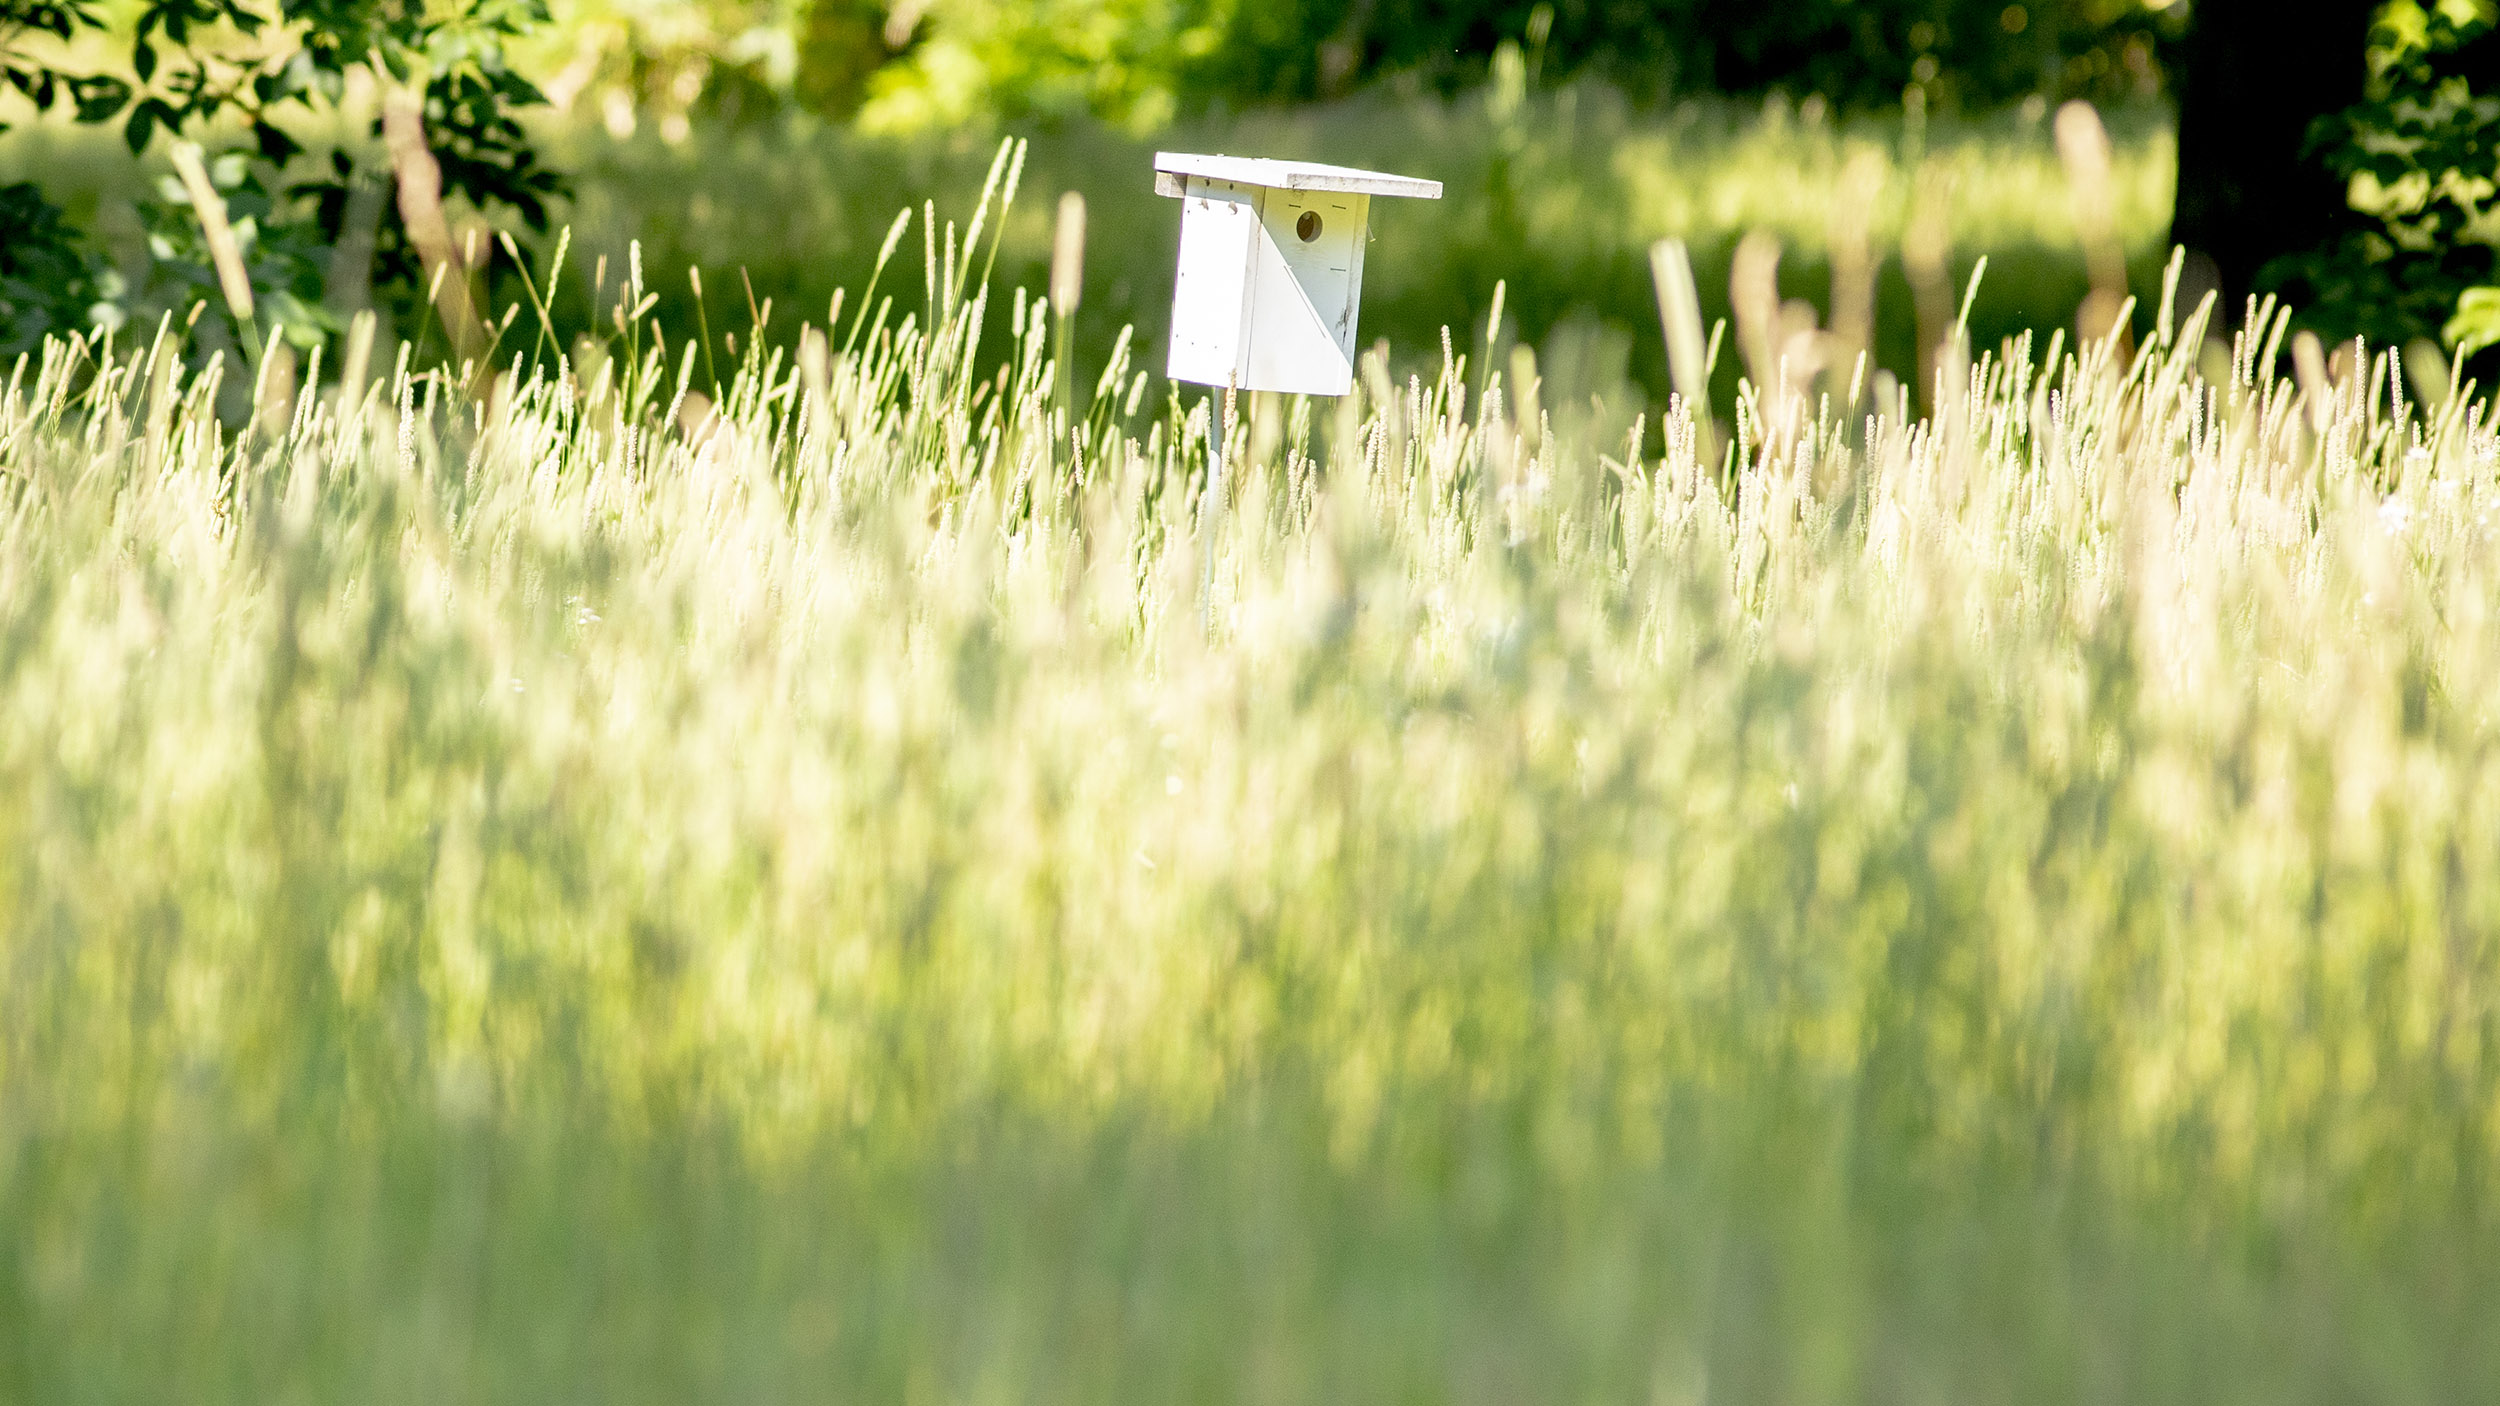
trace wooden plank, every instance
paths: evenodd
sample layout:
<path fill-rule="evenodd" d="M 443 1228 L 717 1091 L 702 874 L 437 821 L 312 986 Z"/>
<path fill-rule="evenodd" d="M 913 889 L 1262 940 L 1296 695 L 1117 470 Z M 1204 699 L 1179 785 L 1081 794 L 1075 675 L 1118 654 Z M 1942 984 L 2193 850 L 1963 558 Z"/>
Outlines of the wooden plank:
<path fill-rule="evenodd" d="M 1430 199 L 1440 199 L 1443 188 L 1439 181 L 1325 164 L 1203 154 L 1158 152 L 1154 162 L 1158 194 L 1177 195 L 1176 183 L 1166 183 L 1164 176 L 1194 176 L 1290 191 L 1324 191 Z"/>
<path fill-rule="evenodd" d="M 1259 239 L 1258 189 L 1223 180 L 1190 179 L 1185 198 L 1166 373 L 1172 379 L 1216 386 L 1237 382 L 1241 376 L 1249 329 L 1248 307 L 1254 243 Z"/>

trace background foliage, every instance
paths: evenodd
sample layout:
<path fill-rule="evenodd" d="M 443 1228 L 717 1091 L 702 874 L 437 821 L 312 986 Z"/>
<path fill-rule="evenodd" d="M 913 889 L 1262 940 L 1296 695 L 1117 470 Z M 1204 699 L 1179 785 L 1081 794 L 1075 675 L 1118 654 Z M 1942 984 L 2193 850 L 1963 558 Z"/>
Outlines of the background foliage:
<path fill-rule="evenodd" d="M 2088 289 L 2074 199 L 2042 113 L 1906 122 L 1898 115 L 1845 118 L 1811 105 L 1704 101 L 1645 110 L 1596 83 L 1541 90 L 1495 86 L 1449 99 L 1378 91 L 1327 103 L 1183 120 L 1147 138 L 1086 122 L 1035 137 L 1024 182 L 1037 193 L 1006 221 L 998 274 L 1004 286 L 1045 287 L 1053 201 L 1066 190 L 1086 197 L 1092 234 L 1078 319 L 1080 357 L 1093 365 L 1102 339 L 1131 323 L 1154 365 L 1167 331 L 1178 214 L 1145 177 L 1155 148 L 1251 150 L 1432 174 L 1446 184 L 1441 202 L 1378 202 L 1358 336 L 1387 341 L 1400 368 L 1436 359 L 1444 326 L 1465 347 L 1484 335 L 1497 282 L 1505 287 L 1503 340 L 1559 353 L 1575 393 L 1602 393 L 1623 425 L 1667 386 L 1648 247 L 1669 234 L 1691 244 L 1708 318 L 1728 316 L 1732 252 L 1749 230 L 1779 241 L 1781 295 L 1828 315 L 1836 248 L 1864 239 L 1874 270 L 1876 364 L 1908 382 L 1919 379 L 1922 295 L 1896 251 L 1913 227 L 1932 242 L 1947 300 L 1958 299 L 1980 253 L 1990 260 L 1972 315 L 1981 343 L 2065 320 Z M 799 118 L 710 131 L 680 146 L 646 130 L 623 142 L 577 131 L 551 153 L 580 176 L 573 210 L 575 263 L 557 313 L 570 329 L 589 324 L 587 273 L 604 254 L 614 270 L 637 238 L 651 269 L 704 266 L 714 324 L 743 311 L 742 276 L 785 317 L 817 317 L 838 285 L 863 280 L 892 219 L 889 201 L 922 202 L 977 183 L 988 154 L 968 141 L 864 136 Z M 2158 110 L 2113 113 L 2113 172 L 2103 213 L 2141 287 L 2158 287 L 2173 149 Z M 652 283 L 670 327 L 697 325 L 690 286 L 678 273 Z M 1734 357 L 1722 361 L 1720 392 L 1733 393 Z"/>
<path fill-rule="evenodd" d="M 175 128 L 242 137 L 252 155 L 229 193 L 249 217 L 256 274 L 306 341 L 332 332 L 340 278 L 323 266 L 381 163 L 348 74 L 376 42 L 405 74 L 428 74 L 428 122 L 464 218 L 542 231 L 558 183 L 537 150 L 557 140 L 579 169 L 621 171 L 650 163 L 579 136 L 589 126 L 628 146 L 643 133 L 697 154 L 790 132 L 794 107 L 840 122 L 849 134 L 921 147 L 891 162 L 921 188 L 949 150 L 1007 123 L 1080 148 L 1091 130 L 1216 144 L 1274 140 L 1283 123 L 1258 115 L 1367 98 L 1395 129 L 1403 108 L 1575 91 L 1657 114 L 1713 96 L 1784 98 L 1762 111 L 1897 118 L 1897 160 L 1916 168 L 1927 123 L 2015 107 L 2037 122 L 2055 101 L 2082 95 L 2123 112 L 2157 99 L 2189 10 L 2117 0 L 2003 4 L 1940 0 L 1821 0 L 1795 5 L 1368 1 L 1347 5 L 1041 0 L 566 0 L 551 11 L 505 0 L 427 8 L 372 0 L 151 0 L 115 36 L 126 57 L 75 79 L 12 42 L 18 88 L 92 120 L 118 114 L 134 144 Z M 2491 282 L 2485 236 L 2493 103 L 2470 86 L 2487 15 L 2468 0 L 2431 8 L 2396 0 L 2382 21 L 2373 101 L 2320 131 L 2317 160 L 2334 163 L 2373 215 L 2338 245 L 2275 271 L 2320 331 L 2401 339 L 2439 330 L 2468 288 Z M 30 221 L 12 241 L 25 261 L 78 263 L 80 279 L 20 281 L 9 305 L 23 346 L 38 328 L 164 309 L 209 283 L 181 203 L 162 193 L 138 200 L 149 254 L 106 261 L 73 221 Z M 1515 122 L 1448 134 L 1466 145 L 1399 154 L 1450 169 L 1487 164 L 1492 206 L 1433 281 L 1443 301 L 1481 305 L 1525 201 L 1584 199 L 1530 189 L 1549 174 L 1513 157 L 1540 144 Z M 1573 274 L 1513 270 L 1519 307 L 1538 336 L 1580 305 L 1626 329 L 1642 326 L 1640 250 L 1629 244 Z M 380 219 L 372 245 L 378 295 L 407 319 L 416 313 L 417 264 L 395 218 Z M 27 12 L 15 32 L 41 39 L 94 27 L 92 10 L 15 0 Z M 640 232 L 660 243 L 694 221 L 649 202 L 635 229 L 600 218 L 599 253 Z M 1439 322 L 1391 300 L 1378 325 L 1403 343 L 1428 342 Z M 1906 371 L 1905 279 L 1893 267 L 1885 355 Z M 687 261 L 756 266 L 759 250 L 728 244 L 677 247 Z M 1104 230 L 1128 248 L 1160 243 L 1159 210 Z M 2021 301 L 2031 317 L 2061 318 L 2044 289 L 2078 284 L 2079 259 Z M 777 282 L 784 296 L 822 297 L 835 273 Z M 567 121 L 523 126 L 543 87 Z M 1150 334 L 1161 314 L 1143 295 L 1119 303 Z M 2006 256 L 1990 298 L 2032 282 Z M 621 188 L 580 210 L 633 206 L 637 191 Z M 1368 145 L 1350 132 L 1328 131 L 1329 155 Z M 875 236 L 871 229 L 822 235 L 835 250 Z M 6 208 L 33 211 L 41 193 L 28 190 Z"/>
<path fill-rule="evenodd" d="M 1483 82 L 1501 45 L 1519 45 L 1534 76 L 1555 80 L 1586 74 L 1644 101 L 1699 94 L 1817 93 L 1845 108 L 1897 106 L 1911 89 L 1929 106 L 1987 108 L 2032 95 L 2141 98 L 2158 90 L 2161 42 L 2178 31 L 2178 14 L 2125 0 L 1818 0 L 1771 6 L 1692 0 L 1661 4 L 1616 0 L 1315 3 L 1311 0 L 1101 0 L 903 0 L 816 0 L 809 23 L 850 39 L 802 50 L 802 81 L 815 101 L 838 113 L 863 103 L 873 124 L 956 122 L 981 112 L 1065 118 L 1082 112 L 1136 129 L 1206 109 L 1332 98 L 1392 77 L 1445 93 Z"/>
<path fill-rule="evenodd" d="M 2335 330 L 2391 342 L 2416 337 L 2451 320 L 2466 289 L 2500 281 L 2500 36 L 2489 0 L 2396 0 L 2382 8 L 2373 35 L 2369 100 L 2320 124 L 2310 140 L 2314 156 L 2348 182 L 2354 229 L 2333 245 L 2289 260 L 2281 275 L 2314 319 Z"/>
<path fill-rule="evenodd" d="M 236 211 L 254 282 L 273 293 L 276 328 L 309 343 L 338 330 L 323 304 L 329 252 L 341 246 L 356 185 L 386 182 L 377 160 L 379 116 L 358 78 L 413 84 L 422 89 L 426 129 L 446 187 L 481 208 L 507 213 L 523 227 L 544 229 L 548 198 L 562 187 L 514 116 L 544 99 L 504 58 L 508 42 L 548 21 L 544 0 L 464 0 L 442 5 L 386 0 L 150 0 L 125 15 L 88 6 L 7 0 L 20 11 L 0 20 L 9 81 L 41 109 L 56 77 L 78 123 L 118 122 L 134 157 L 163 137 L 198 136 L 241 145 L 249 160 L 223 163 L 220 184 Z M 101 274 L 93 249 L 73 241 L 43 246 L 87 271 L 85 280 L 58 285 L 38 305 L 44 324 L 72 327 L 180 306 L 214 282 L 187 198 L 170 182 L 138 211 L 150 237 L 151 265 L 135 284 Z M 422 280 L 397 219 L 382 219 L 355 243 L 373 260 L 355 283 L 376 284 L 405 312 Z M 13 222 L 0 237 L 33 245 L 65 229 L 30 186 L 3 209 Z M 62 71 L 103 48 L 118 48 L 118 61 L 83 76 Z M 29 33 L 50 37 L 53 49 L 30 53 L 22 42 Z M 118 295 L 89 307 L 85 295 L 97 283 Z"/>

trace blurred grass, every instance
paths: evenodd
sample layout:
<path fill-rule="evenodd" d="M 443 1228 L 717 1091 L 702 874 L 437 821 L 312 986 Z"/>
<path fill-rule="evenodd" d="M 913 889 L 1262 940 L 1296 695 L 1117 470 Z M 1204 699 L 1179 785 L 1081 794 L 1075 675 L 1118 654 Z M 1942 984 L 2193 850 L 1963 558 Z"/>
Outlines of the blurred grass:
<path fill-rule="evenodd" d="M 1789 386 L 1750 387 L 1728 478 L 1680 413 L 1632 443 L 1586 403 L 1523 427 L 1512 390 L 1444 365 L 1403 386 L 1379 357 L 1337 404 L 1249 397 L 1213 487 L 1206 399 L 1056 401 L 1048 322 L 1005 288 L 882 320 L 849 355 L 750 335 L 722 385 L 645 321 L 572 369 L 479 387 L 438 372 L 260 406 L 238 432 L 173 345 L 53 346 L 0 400 L 0 1398 L 41 1402 L 999 1400 L 2298 1403 L 2488 1400 L 2500 1383 L 2491 1169 L 2500 1150 L 2500 779 L 2491 714 L 2500 440 L 2490 399 L 2396 400 L 2385 360 L 2295 387 L 2252 340 L 2210 381 L 2197 324 L 2058 356 L 1987 351 L 1930 420 Z"/>

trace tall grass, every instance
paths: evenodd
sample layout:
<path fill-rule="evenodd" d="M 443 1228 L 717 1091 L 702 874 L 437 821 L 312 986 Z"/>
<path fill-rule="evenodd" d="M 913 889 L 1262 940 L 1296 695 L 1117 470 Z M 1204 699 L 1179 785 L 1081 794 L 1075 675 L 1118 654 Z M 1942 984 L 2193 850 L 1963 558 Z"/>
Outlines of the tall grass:
<path fill-rule="evenodd" d="M 1081 123 L 1033 131 L 1027 186 L 1041 194 L 1009 219 L 999 270 L 1009 282 L 1041 287 L 1051 247 L 1050 201 L 1067 189 L 1083 193 L 1102 256 L 1089 266 L 1081 328 L 1094 348 L 1127 323 L 1151 346 L 1165 335 L 1178 217 L 1145 176 L 1156 148 L 1312 159 L 1424 175 L 1445 183 L 1440 202 L 1382 202 L 1371 214 L 1378 243 L 1367 260 L 1361 337 L 1383 337 L 1424 371 L 1440 327 L 1482 334 L 1496 280 L 1507 280 L 1510 325 L 1523 342 L 1591 364 L 1592 381 L 1616 380 L 1610 404 L 1669 384 L 1649 324 L 1648 248 L 1659 237 L 1683 238 L 1694 252 L 1706 320 L 1729 314 L 1730 259 L 1742 235 L 1767 232 L 1784 244 L 1783 293 L 1823 306 L 1841 244 L 1871 238 L 1876 251 L 1876 361 L 1913 378 L 1924 342 L 1917 271 L 1889 257 L 1912 229 L 1923 233 L 1956 291 L 1982 251 L 1992 266 L 1972 315 L 1978 343 L 2067 321 L 2090 288 L 2073 198 L 2044 107 L 1955 119 L 1906 113 L 1843 118 L 1808 105 L 1700 100 L 1646 109 L 1595 83 L 1545 89 L 1495 84 L 1451 98 L 1385 91 L 1334 103 L 1199 117 L 1148 138 Z M 981 179 L 990 144 L 971 133 L 881 140 L 800 118 L 697 126 L 678 144 L 644 129 L 622 140 L 580 121 L 548 128 L 550 158 L 578 175 L 572 218 L 585 260 L 639 238 L 660 267 L 701 262 L 709 273 L 742 269 L 783 309 L 821 309 L 836 286 L 863 278 L 897 203 L 946 198 Z M 2116 150 L 2105 215 L 2142 287 L 2159 279 L 2175 165 L 2167 112 L 2149 108 L 2110 112 Z M 696 323 L 682 279 L 657 287 L 672 330 Z M 561 318 L 588 313 L 567 297 Z"/>
<path fill-rule="evenodd" d="M 2500 955 L 2496 411 L 2470 391 L 2420 405 L 2382 359 L 2284 382 L 2269 309 L 2209 382 L 2201 311 L 2068 352 L 2021 342 L 1948 371 L 1934 416 L 1749 385 L 1726 458 L 1699 459 L 1688 413 L 1624 438 L 1461 357 L 1399 385 L 1376 357 L 1344 401 L 1213 403 L 1110 368 L 1063 413 L 1046 309 L 1007 293 L 1006 343 L 978 346 L 988 240 L 937 236 L 827 333 L 750 327 L 722 385 L 628 312 L 603 359 L 396 373 L 223 421 L 178 341 L 49 345 L 0 398 L 0 1398 L 30 1401 L 2467 1401 L 2493 1395 Z"/>

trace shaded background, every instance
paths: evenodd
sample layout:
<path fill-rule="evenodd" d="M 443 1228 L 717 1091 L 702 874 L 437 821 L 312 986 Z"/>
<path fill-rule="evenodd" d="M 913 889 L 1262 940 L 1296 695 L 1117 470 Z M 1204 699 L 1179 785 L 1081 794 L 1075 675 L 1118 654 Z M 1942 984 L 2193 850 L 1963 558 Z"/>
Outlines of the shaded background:
<path fill-rule="evenodd" d="M 603 327 L 614 285 L 597 280 L 638 242 L 671 333 L 746 335 L 768 305 L 776 338 L 819 316 L 836 288 L 861 285 L 897 209 L 962 221 L 1002 136 L 1031 143 L 1020 206 L 1006 224 L 999 289 L 1043 287 L 1051 210 L 1073 190 L 1092 212 L 1077 355 L 1099 361 L 1125 325 L 1159 366 L 1178 210 L 1148 193 L 1153 150 L 1194 149 L 1376 166 L 1443 180 L 1446 200 L 1378 206 L 1361 329 L 1403 368 L 1439 357 L 1442 339 L 1480 358 L 1518 340 L 1540 349 L 1551 382 L 1632 415 L 1665 392 L 1647 247 L 1668 234 L 1691 243 L 1705 320 L 1729 316 L 1732 250 L 1748 231 L 1776 239 L 1783 324 L 1832 323 L 1834 272 L 1862 265 L 1874 288 L 1873 365 L 1911 385 L 1984 252 L 1989 268 L 1970 305 L 1976 344 L 2069 328 L 2098 276 L 2103 318 L 2130 292 L 2149 326 L 2171 244 L 2191 244 L 2181 306 L 2215 290 L 2227 326 L 2256 290 L 2283 289 L 2327 335 L 2422 341 L 2492 258 L 2469 230 L 2427 280 L 2342 207 L 2342 176 L 2316 157 L 2314 128 L 2364 96 L 2369 29 L 2458 13 L 2487 24 L 2474 0 L 2331 4 L 2281 23 L 2236 0 L 1821 0 L 1766 6 L 1711 0 L 1277 0 L 562 0 L 538 18 L 511 19 L 510 61 L 546 100 L 514 111 L 565 187 L 538 222 L 452 200 L 455 221 L 514 233 L 543 278 L 560 229 L 572 232 L 552 312 L 568 344 Z M 106 130 L 74 127 L 58 109 L 0 137 L 0 181 L 33 177 L 107 253 L 122 314 L 144 324 L 201 296 L 214 279 L 162 236 L 190 217 L 163 209 L 164 141 L 131 158 Z M 346 106 L 294 127 L 306 153 L 270 168 L 272 190 L 333 159 L 375 162 Z M 2111 141 L 2108 178 L 2079 179 L 2053 116 L 2078 99 L 2095 107 Z M 488 306 L 513 306 L 526 292 L 486 237 Z M 397 287 L 380 290 L 403 330 L 424 322 L 406 254 Z M 696 308 L 686 269 L 707 269 L 717 307 Z M 244 136 L 208 123 L 192 133 L 215 148 Z M 1740 363 L 1721 358 L 1718 389 L 1730 392 Z"/>
<path fill-rule="evenodd" d="M 1947 234 L 1946 263 L 1956 296 L 1978 252 L 1991 255 L 1973 316 L 1981 340 L 2068 322 L 2088 280 L 2047 120 L 2057 102 L 2080 95 L 2103 105 L 2118 145 L 2114 221 L 2139 281 L 2158 277 L 2173 164 L 2162 64 L 2185 12 L 2133 3 L 1516 4 L 1359 0 L 1355 4 L 1054 0 L 649 4 L 572 0 L 518 45 L 514 59 L 550 99 L 526 121 L 570 186 L 543 233 L 516 229 L 543 263 L 559 226 L 573 229 L 555 311 L 569 338 L 598 325 L 589 294 L 600 259 L 619 269 L 637 239 L 672 329 L 698 326 L 685 267 L 708 270 L 714 327 L 742 329 L 769 299 L 777 334 L 821 316 L 835 287 L 860 285 L 896 210 L 926 202 L 961 222 L 1001 135 L 1029 138 L 1032 154 L 1000 261 L 1001 287 L 1043 287 L 1051 210 L 1064 190 L 1086 196 L 1092 224 L 1077 345 L 1098 360 L 1126 324 L 1160 366 L 1178 209 L 1150 195 L 1150 154 L 1161 147 L 1305 158 L 1407 171 L 1444 181 L 1445 201 L 1378 206 L 1361 329 L 1403 365 L 1438 357 L 1442 330 L 1481 358 L 1496 285 L 1508 314 L 1496 340 L 1526 340 L 1546 353 L 1548 380 L 1605 398 L 1627 418 L 1666 387 L 1646 248 L 1667 233 L 1692 242 L 1707 318 L 1727 315 L 1730 251 L 1749 228 L 1780 238 L 1782 294 L 1824 309 L 1832 239 L 1866 239 L 1878 263 L 1877 362 L 1914 379 L 1922 336 L 1913 284 L 1893 250 L 1919 213 Z M 108 247 L 127 288 L 151 287 L 152 252 L 138 207 L 165 178 L 160 152 L 133 161 L 108 131 L 72 128 L 55 115 L 0 143 L 0 179 L 33 176 Z M 918 296 L 916 232 L 888 290 Z M 505 267 L 487 296 L 498 307 L 522 295 Z M 165 310 L 132 297 L 139 321 Z"/>

